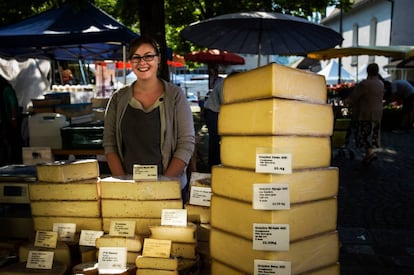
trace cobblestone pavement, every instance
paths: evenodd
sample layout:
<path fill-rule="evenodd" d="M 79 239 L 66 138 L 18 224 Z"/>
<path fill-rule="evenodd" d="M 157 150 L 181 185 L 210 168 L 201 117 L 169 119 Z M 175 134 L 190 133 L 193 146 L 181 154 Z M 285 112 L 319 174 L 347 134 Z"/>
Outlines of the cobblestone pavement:
<path fill-rule="evenodd" d="M 355 154 L 353 159 L 349 149 L 333 149 L 332 166 L 339 167 L 340 175 L 340 185 L 338 195 L 338 228 L 341 244 L 340 256 L 341 274 L 363 275 L 376 274 L 414 274 L 414 132 L 398 134 L 385 130 L 382 134 L 382 148 L 377 151 L 378 158 L 368 166 L 362 164 L 362 154 L 352 150 Z"/>

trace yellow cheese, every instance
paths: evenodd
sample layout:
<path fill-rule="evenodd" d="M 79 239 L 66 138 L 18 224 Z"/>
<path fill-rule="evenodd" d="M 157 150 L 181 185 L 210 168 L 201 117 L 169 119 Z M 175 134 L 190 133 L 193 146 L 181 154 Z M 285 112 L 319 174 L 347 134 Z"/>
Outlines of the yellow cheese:
<path fill-rule="evenodd" d="M 1 268 L 0 269 L 0 275 L 22 275 L 26 274 L 35 275 L 62 275 L 66 274 L 69 269 L 69 268 L 66 264 L 56 261 L 54 261 L 51 269 L 46 270 L 44 269 L 30 269 L 26 268 L 27 262 L 20 262 L 8 264 Z"/>
<path fill-rule="evenodd" d="M 308 239 L 304 239 L 290 244 L 289 251 L 266 251 L 252 250 L 253 242 L 249 240 L 229 234 L 212 227 L 210 238 L 210 250 L 212 259 L 223 262 L 232 267 L 237 268 L 243 272 L 249 273 L 253 274 L 254 262 L 255 259 L 266 260 L 290 261 L 291 265 L 292 275 L 337 263 L 339 256 L 339 242 L 337 232 L 332 232 L 316 236 Z"/>
<path fill-rule="evenodd" d="M 220 135 L 306 135 L 331 136 L 333 129 L 333 113 L 332 106 L 327 104 L 314 104 L 302 101 L 278 99 L 268 99 L 264 100 L 259 100 L 230 104 L 221 105 L 218 123 L 218 130 Z"/>
<path fill-rule="evenodd" d="M 84 217 L 101 217 L 100 206 L 99 201 L 31 201 L 30 204 L 33 217 L 34 216 L 65 216 L 69 217 L 73 216 Z"/>
<path fill-rule="evenodd" d="M 81 180 L 88 179 L 99 178 L 99 170 L 98 161 L 94 159 L 90 159 L 86 160 L 66 161 L 59 161 L 36 165 L 37 175 L 38 181 L 49 182 L 68 182 Z"/>
<path fill-rule="evenodd" d="M 221 166 L 213 166 L 212 171 L 212 189 L 213 193 L 219 195 L 251 203 L 253 200 L 253 185 L 258 183 L 262 184 L 269 183 L 289 183 L 290 197 L 290 203 L 297 203 L 332 197 L 337 195 L 339 182 L 339 175 L 337 167 L 329 167 L 325 168 L 296 170 L 291 174 L 273 174 L 255 173 L 254 170 L 237 169 Z"/>
<path fill-rule="evenodd" d="M 179 275 L 179 272 L 176 270 L 168 270 L 146 269 L 138 268 L 137 271 L 136 275 Z"/>
<path fill-rule="evenodd" d="M 210 207 L 196 205 L 186 204 L 184 209 L 187 209 L 187 217 L 188 221 L 196 223 L 210 223 Z"/>
<path fill-rule="evenodd" d="M 138 269 L 152 269 L 171 270 L 178 270 L 178 259 L 175 257 L 166 258 L 152 257 L 138 256 L 136 260 L 136 265 Z"/>
<path fill-rule="evenodd" d="M 149 235 L 150 233 L 149 226 L 154 225 L 160 225 L 161 223 L 161 218 L 121 218 L 123 219 L 117 218 L 103 218 L 103 228 L 104 232 L 108 233 L 110 230 L 111 223 L 114 221 L 121 221 L 119 220 L 126 221 L 135 221 L 135 234 L 140 235 Z"/>
<path fill-rule="evenodd" d="M 229 78 L 225 79 L 223 86 L 223 101 L 225 104 L 233 102 L 275 97 L 300 100 L 319 103 L 324 103 L 327 101 L 326 82 L 323 76 L 313 73 L 277 64 L 270 64 L 248 71 L 237 74 Z"/>
<path fill-rule="evenodd" d="M 292 158 L 292 169 L 327 167 L 330 165 L 331 150 L 329 137 L 315 137 L 293 136 L 223 136 L 221 140 L 221 161 L 223 166 L 242 168 L 255 169 L 256 165 L 256 148 L 263 148 L 274 149 L 274 153 L 291 154 Z M 265 153 L 273 153 L 271 151 Z"/>
<path fill-rule="evenodd" d="M 81 217 L 63 217 L 59 216 L 43 217 L 39 217 L 33 216 L 34 228 L 35 231 L 41 230 L 52 231 L 54 223 L 76 223 L 76 232 L 81 232 L 81 230 L 91 230 L 102 231 L 102 223 L 101 218 Z"/>
<path fill-rule="evenodd" d="M 311 275 L 339 275 L 340 273 L 340 268 L 339 264 L 335 264 L 327 267 L 322 268 L 315 270 L 307 272 L 306 273 L 306 274 Z"/>
<path fill-rule="evenodd" d="M 337 223 L 337 201 L 335 198 L 298 204 L 293 204 L 289 210 L 254 210 L 251 204 L 215 195 L 212 196 L 211 217 L 211 226 L 233 234 L 242 237 L 252 240 L 254 239 L 253 228 L 253 223 L 264 224 L 289 224 L 290 241 L 293 241 L 321 233 L 335 230 Z"/>
<path fill-rule="evenodd" d="M 171 256 L 179 258 L 196 259 L 197 254 L 196 253 L 196 244 L 194 243 L 184 243 L 172 242 L 171 247 Z"/>
<path fill-rule="evenodd" d="M 141 251 L 143 243 L 143 237 L 137 235 L 133 237 L 121 237 L 117 236 L 103 235 L 95 240 L 95 243 L 97 248 L 106 247 L 126 247 L 128 251 L 133 252 L 137 252 Z"/>
<path fill-rule="evenodd" d="M 90 180 L 84 180 L 75 182 L 65 183 L 53 183 L 39 182 L 28 184 L 29 190 L 30 201 L 45 200 L 98 200 L 98 179 L 92 179 Z"/>
<path fill-rule="evenodd" d="M 197 241 L 196 235 L 196 231 L 197 227 L 194 223 L 188 223 L 187 226 L 174 226 L 164 225 L 154 226 L 150 226 L 151 238 L 165 240 L 171 240 L 172 242 L 193 243 Z"/>
<path fill-rule="evenodd" d="M 111 177 L 101 179 L 101 197 L 104 199 L 112 199 L 135 200 L 158 200 L 181 199 L 181 190 L 180 181 L 171 179 L 170 180 L 148 181 L 142 181 L 136 182 L 133 180 L 122 179 Z"/>
<path fill-rule="evenodd" d="M 182 200 L 168 200 L 148 201 L 144 201 L 122 200 L 102 199 L 101 203 L 102 205 L 102 217 L 109 217 L 116 218 L 123 217 L 146 218 L 161 218 L 162 209 L 183 209 Z"/>
<path fill-rule="evenodd" d="M 67 266 L 71 266 L 72 262 L 71 254 L 69 246 L 66 243 L 59 241 L 56 244 L 56 248 L 49 248 L 37 247 L 32 243 L 28 243 L 24 244 L 19 247 L 19 261 L 22 262 L 26 262 L 28 259 L 29 251 L 49 251 L 54 252 L 54 256 L 53 259 L 59 262 L 63 263 Z"/>

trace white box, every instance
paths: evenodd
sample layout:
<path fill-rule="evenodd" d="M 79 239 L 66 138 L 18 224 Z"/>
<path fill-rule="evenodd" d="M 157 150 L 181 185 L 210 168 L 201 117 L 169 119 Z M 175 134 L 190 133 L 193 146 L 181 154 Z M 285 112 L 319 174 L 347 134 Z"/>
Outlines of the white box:
<path fill-rule="evenodd" d="M 56 113 L 36 113 L 36 114 L 29 116 L 28 122 L 29 130 L 29 141 L 30 147 L 50 147 L 53 149 L 62 149 L 62 141 L 60 129 L 65 126 L 69 125 L 69 123 L 64 115 Z"/>
<path fill-rule="evenodd" d="M 49 162 L 53 161 L 53 157 L 52 152 L 50 147 L 23 147 L 22 149 L 23 163 L 25 165 L 34 165 L 42 163 Z"/>

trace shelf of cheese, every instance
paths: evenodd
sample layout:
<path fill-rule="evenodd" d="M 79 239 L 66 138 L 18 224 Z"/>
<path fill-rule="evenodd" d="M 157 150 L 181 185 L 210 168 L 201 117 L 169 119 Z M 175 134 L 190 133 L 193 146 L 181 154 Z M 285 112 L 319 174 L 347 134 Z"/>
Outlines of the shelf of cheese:
<path fill-rule="evenodd" d="M 34 216 L 33 218 L 34 226 L 34 230 L 37 231 L 41 230 L 46 231 L 52 231 L 54 223 L 76 223 L 76 232 L 81 232 L 81 230 L 91 230 L 102 231 L 102 221 L 101 217 L 91 218 L 93 217 L 66 217 L 56 216 L 42 217 L 38 216 L 38 217 Z"/>
<path fill-rule="evenodd" d="M 102 217 L 105 218 L 111 217 L 112 218 L 129 218 L 161 218 L 162 209 L 182 209 L 182 199 L 170 200 L 149 200 L 141 201 L 127 200 L 105 199 L 101 199 L 102 209 Z"/>
<path fill-rule="evenodd" d="M 274 97 L 299 100 L 318 103 L 327 103 L 327 97 L 326 82 L 324 76 L 298 69 L 276 64 L 271 64 L 245 72 L 242 72 L 225 79 L 223 86 L 223 104 L 241 101 L 246 101 Z"/>
<path fill-rule="evenodd" d="M 61 182 L 59 183 L 78 181 L 88 179 L 99 178 L 99 167 L 97 159 L 84 159 L 86 160 L 64 161 L 60 161 L 50 162 L 42 164 L 37 165 L 36 169 L 38 181 L 43 182 Z"/>
<path fill-rule="evenodd" d="M 75 200 L 73 201 L 80 200 L 78 201 L 87 200 L 98 200 L 99 198 L 98 192 L 99 186 L 98 179 L 89 179 L 73 182 L 60 183 L 54 182 L 36 182 L 32 184 L 29 184 L 29 194 L 30 200 L 37 201 L 44 201 Z"/>
<path fill-rule="evenodd" d="M 287 261 L 291 262 L 291 266 L 292 274 L 299 274 L 304 272 L 331 265 L 336 264 L 339 258 L 339 242 L 337 232 L 330 232 L 314 236 L 291 243 L 288 251 L 268 251 L 252 250 L 253 245 L 252 241 L 247 239 L 230 234 L 214 228 L 212 228 L 210 238 L 210 247 L 212 259 L 225 263 L 229 266 L 237 269 L 248 274 L 253 274 L 254 270 L 254 259 L 281 261 Z M 215 275 L 220 273 L 211 273 Z"/>
<path fill-rule="evenodd" d="M 197 237 L 196 232 L 197 228 L 196 224 L 192 223 L 188 223 L 187 226 L 160 225 L 158 226 L 150 226 L 151 238 L 163 240 L 171 240 L 172 242 L 185 243 L 197 243 Z"/>
<path fill-rule="evenodd" d="M 220 135 L 305 135 L 328 136 L 332 135 L 333 127 L 333 113 L 332 106 L 327 104 L 315 104 L 302 101 L 273 98 L 269 99 L 251 101 L 221 105 L 218 123 L 218 131 Z"/>

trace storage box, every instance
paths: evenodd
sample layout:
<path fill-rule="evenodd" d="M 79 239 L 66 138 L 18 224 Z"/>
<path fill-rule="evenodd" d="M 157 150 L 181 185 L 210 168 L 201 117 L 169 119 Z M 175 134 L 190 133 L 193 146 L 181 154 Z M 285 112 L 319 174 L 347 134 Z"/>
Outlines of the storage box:
<path fill-rule="evenodd" d="M 50 147 L 23 147 L 22 149 L 23 163 L 25 165 L 34 165 L 53 161 L 53 156 Z"/>
<path fill-rule="evenodd" d="M 85 115 L 93 113 L 92 112 L 92 103 L 77 103 L 75 104 L 69 104 L 59 105 L 55 106 L 55 112 L 58 113 L 65 115 L 67 117 L 73 117 Z"/>
<path fill-rule="evenodd" d="M 29 132 L 29 143 L 31 147 L 49 147 L 53 149 L 62 149 L 61 134 L 60 129 L 68 125 L 69 124 L 66 119 L 65 115 L 54 113 L 38 113 L 33 115 L 29 116 L 28 120 Z"/>
<path fill-rule="evenodd" d="M 45 99 L 59 100 L 61 101 L 57 104 L 70 104 L 71 102 L 71 96 L 69 92 L 52 92 L 44 95 Z"/>
<path fill-rule="evenodd" d="M 102 148 L 103 136 L 103 123 L 86 123 L 88 124 L 74 125 L 61 128 L 62 145 L 63 149 L 98 149 Z"/>

